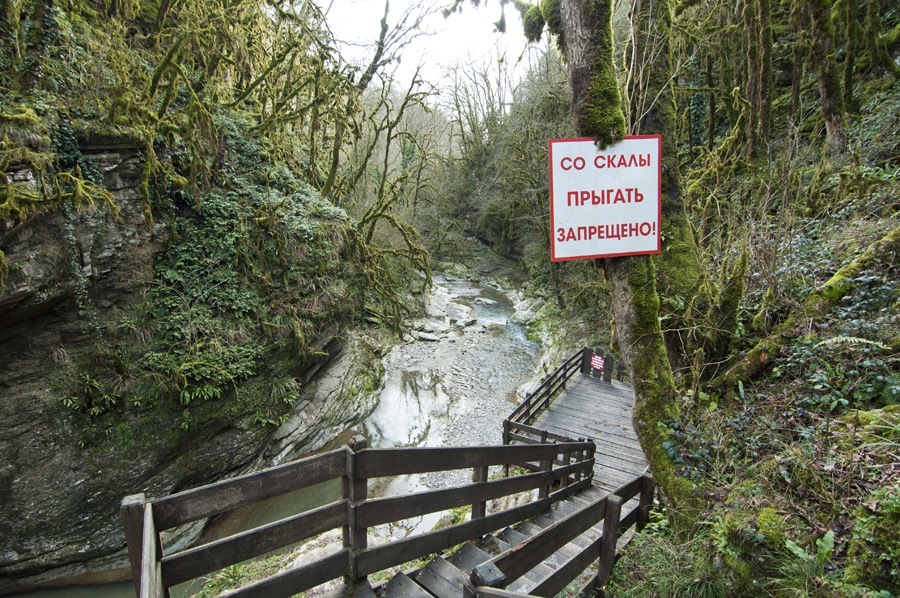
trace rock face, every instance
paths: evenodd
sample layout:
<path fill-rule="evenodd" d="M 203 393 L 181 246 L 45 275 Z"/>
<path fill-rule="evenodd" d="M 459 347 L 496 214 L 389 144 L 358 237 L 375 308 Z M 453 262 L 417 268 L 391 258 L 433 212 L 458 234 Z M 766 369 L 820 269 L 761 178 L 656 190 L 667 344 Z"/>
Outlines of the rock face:
<path fill-rule="evenodd" d="M 137 147 L 106 145 L 83 150 L 92 153 L 104 172 L 105 182 L 120 209 L 117 220 L 100 210 L 86 211 L 69 220 L 60 210 L 30 220 L 0 234 L 0 244 L 11 270 L 0 292 L 0 507 L 0 590 L 16 584 L 15 578 L 32 577 L 28 585 L 45 580 L 44 570 L 107 554 L 119 548 L 112 539 L 117 531 L 108 514 L 118 500 L 110 491 L 117 482 L 104 475 L 119 457 L 112 455 L 92 455 L 68 443 L 69 424 L 58 405 L 59 389 L 53 386 L 57 371 L 69 360 L 69 352 L 98 341 L 96 331 L 90 332 L 80 312 L 87 300 L 100 314 L 139 301 L 144 283 L 152 277 L 153 260 L 167 238 L 168 227 L 160 221 L 153 225 L 146 221 L 139 185 L 143 165 Z M 146 473 L 147 463 L 129 464 L 133 483 Z M 88 296 L 78 304 L 79 284 L 73 270 L 81 272 Z M 69 566 L 64 574 L 78 573 L 82 566 Z"/>
<path fill-rule="evenodd" d="M 0 594 L 41 586 L 115 581 L 129 577 L 119 506 L 123 496 L 144 491 L 149 497 L 161 496 L 248 471 L 289 457 L 292 452 L 330 440 L 324 432 L 360 416 L 341 393 L 329 393 L 323 400 L 307 393 L 295 405 L 300 414 L 280 428 L 262 427 L 246 418 L 239 420 L 215 403 L 192 405 L 189 431 L 185 431 L 179 409 L 124 416 L 98 446 L 79 446 L 84 418 L 75 418 L 59 401 L 66 392 L 63 375 L 72 358 L 111 335 L 104 323 L 116 321 L 119 311 L 141 303 L 148 283 L 154 276 L 154 264 L 170 233 L 163 217 L 149 223 L 139 187 L 143 165 L 138 147 L 107 141 L 80 148 L 99 164 L 119 211 L 117 219 L 99 209 L 78 214 L 48 213 L 13 228 L 0 228 L 0 246 L 11 271 L 0 289 Z M 317 340 L 317 357 L 297 365 L 296 374 L 304 385 L 342 351 L 337 324 Z M 31 173 L 23 171 L 7 175 L 26 181 Z M 179 541 L 188 541 L 199 529 L 185 531 Z"/>

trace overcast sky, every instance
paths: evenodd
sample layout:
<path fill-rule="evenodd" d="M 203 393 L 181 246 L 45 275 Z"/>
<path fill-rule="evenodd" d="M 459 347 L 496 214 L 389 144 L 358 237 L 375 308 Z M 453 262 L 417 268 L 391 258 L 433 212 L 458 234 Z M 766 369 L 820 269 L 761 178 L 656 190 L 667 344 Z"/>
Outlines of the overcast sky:
<path fill-rule="evenodd" d="M 509 3 L 506 7 L 506 34 L 495 32 L 494 22 L 500 18 L 501 8 L 498 0 L 482 0 L 478 8 L 466 0 L 461 10 L 445 19 L 439 9 L 451 4 L 453 0 L 390 0 L 389 25 L 394 25 L 407 8 L 424 4 L 436 9 L 424 22 L 423 30 L 430 35 L 420 37 L 404 49 L 399 75 L 406 84 L 418 64 L 422 65 L 423 78 L 443 89 L 447 86 L 442 80 L 447 69 L 455 64 L 479 67 L 489 63 L 496 64 L 498 56 L 505 56 L 504 63 L 518 74 L 524 71 L 525 58 L 516 66 L 526 47 L 519 12 Z M 328 22 L 334 34 L 342 44 L 342 53 L 348 61 L 363 64 L 371 57 L 373 42 L 377 39 L 384 8 L 384 0 L 320 0 L 323 8 L 328 10 Z M 369 45 L 362 49 L 359 44 Z"/>

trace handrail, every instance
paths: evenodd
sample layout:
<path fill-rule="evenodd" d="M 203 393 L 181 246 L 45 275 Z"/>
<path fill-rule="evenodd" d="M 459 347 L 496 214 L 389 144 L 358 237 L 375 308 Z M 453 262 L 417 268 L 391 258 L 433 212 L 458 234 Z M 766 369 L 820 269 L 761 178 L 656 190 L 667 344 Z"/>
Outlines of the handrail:
<path fill-rule="evenodd" d="M 593 442 L 499 446 L 383 449 L 366 449 L 364 439 L 356 437 L 353 445 L 284 465 L 153 500 L 138 494 L 124 498 L 122 505 L 128 551 L 139 597 L 168 596 L 168 587 L 342 526 L 346 530 L 343 550 L 309 566 L 288 571 L 235 591 L 233 595 L 288 596 L 342 575 L 358 581 L 366 575 L 478 537 L 537 514 L 591 483 L 595 448 Z M 340 477 L 345 479 L 343 500 L 216 541 L 169 554 L 162 553 L 160 532 L 254 502 Z M 367 482 L 369 478 L 472 468 L 473 484 L 397 497 L 368 499 Z M 472 505 L 471 521 L 370 548 L 366 545 L 368 527 L 465 505 Z M 486 503 L 494 499 L 537 488 L 538 499 L 526 505 L 487 515 Z M 488 480 L 488 466 L 507 466 L 514 463 L 530 463 L 540 472 L 497 480 Z"/>
<path fill-rule="evenodd" d="M 566 383 L 579 371 L 586 375 L 601 371 L 604 381 L 610 383 L 614 359 L 609 354 L 603 358 L 604 366 L 603 370 L 596 370 L 592 368 L 595 351 L 585 346 L 568 358 L 555 370 L 532 392 L 523 400 L 503 422 L 503 445 L 509 445 L 513 443 L 532 444 L 552 442 L 572 442 L 573 439 L 531 426 L 543 410 L 548 409 L 554 398 L 566 387 Z"/>
<path fill-rule="evenodd" d="M 542 530 L 487 562 L 475 567 L 470 577 L 470 583 L 466 593 L 470 596 L 526 596 L 505 591 L 505 588 L 552 555 L 560 548 L 602 521 L 604 530 L 599 537 L 549 574 L 530 590 L 532 595 L 553 596 L 562 590 L 592 562 L 599 558 L 600 565 L 597 573 L 579 595 L 588 595 L 590 589 L 601 587 L 608 579 L 616 554 L 617 541 L 629 527 L 634 526 L 639 531 L 647 524 L 653 493 L 652 479 L 646 475 L 637 478 Z M 638 495 L 638 504 L 622 517 L 621 506 Z"/>
<path fill-rule="evenodd" d="M 513 411 L 507 419 L 521 423 L 531 423 L 536 415 L 535 405 L 540 401 L 551 396 L 564 387 L 566 382 L 581 366 L 583 358 L 583 351 L 579 350 L 554 371 Z"/>

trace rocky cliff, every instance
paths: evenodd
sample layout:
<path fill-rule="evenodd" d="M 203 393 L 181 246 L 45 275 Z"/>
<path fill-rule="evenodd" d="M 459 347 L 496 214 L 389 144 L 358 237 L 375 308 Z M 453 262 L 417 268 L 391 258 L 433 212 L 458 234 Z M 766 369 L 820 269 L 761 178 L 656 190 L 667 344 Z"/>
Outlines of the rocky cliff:
<path fill-rule="evenodd" d="M 95 353 L 97 345 L 115 342 L 122 314 L 144 306 L 160 260 L 173 234 L 173 220 L 162 215 L 148 221 L 148 206 L 139 189 L 144 165 L 139 147 L 114 140 L 94 140 L 81 146 L 82 153 L 101 169 L 105 188 L 112 192 L 118 214 L 99 208 L 78 213 L 54 210 L 0 230 L 0 245 L 9 269 L 0 294 L 0 593 L 49 584 L 109 581 L 127 576 L 123 535 L 118 510 L 122 497 L 140 491 L 156 497 L 281 460 L 330 439 L 330 432 L 358 418 L 367 406 L 345 401 L 348 391 L 358 392 L 370 381 L 348 388 L 348 380 L 355 380 L 354 359 L 337 360 L 342 373 L 333 374 L 322 383 L 311 383 L 315 374 L 342 350 L 337 338 L 347 311 L 333 310 L 312 328 L 307 350 L 284 358 L 296 387 L 304 389 L 277 426 L 264 425 L 250 411 L 234 408 L 235 400 L 195 401 L 190 407 L 162 398 L 156 406 L 128 409 L 118 406 L 105 415 L 104 422 L 64 405 L 78 362 Z M 8 178 L 26 185 L 33 176 L 27 169 L 8 173 Z M 325 392 L 315 392 L 324 383 Z"/>

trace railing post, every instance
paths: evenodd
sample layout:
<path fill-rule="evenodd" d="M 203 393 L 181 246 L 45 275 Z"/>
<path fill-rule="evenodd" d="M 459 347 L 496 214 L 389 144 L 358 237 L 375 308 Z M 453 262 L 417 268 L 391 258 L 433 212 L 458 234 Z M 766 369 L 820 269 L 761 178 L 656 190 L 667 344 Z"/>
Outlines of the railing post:
<path fill-rule="evenodd" d="M 637 531 L 641 531 L 645 527 L 649 520 L 649 514 L 652 506 L 654 489 L 653 479 L 648 475 L 643 475 L 639 501 L 639 507 L 636 524 Z"/>
<path fill-rule="evenodd" d="M 587 476 L 589 480 L 589 484 L 592 483 L 594 475 L 595 456 L 596 450 L 596 444 L 594 443 L 592 438 L 586 438 L 585 440 L 591 443 L 588 449 L 587 454 L 589 465 L 588 472 Z"/>
<path fill-rule="evenodd" d="M 563 467 L 567 467 L 570 463 L 572 454 L 572 451 L 567 451 L 562 453 L 562 457 Z M 560 487 L 564 488 L 568 486 L 570 481 L 570 474 L 565 474 L 560 480 Z"/>
<path fill-rule="evenodd" d="M 604 358 L 603 381 L 606 382 L 611 382 L 612 378 L 612 374 L 615 363 L 615 359 L 613 355 L 607 353 Z"/>
<path fill-rule="evenodd" d="M 510 427 L 511 423 L 509 419 L 503 419 L 503 444 L 506 445 L 512 444 L 510 442 Z M 509 462 L 503 465 L 503 478 L 509 477 L 510 466 Z"/>
<path fill-rule="evenodd" d="M 141 581 L 141 572 L 144 518 L 144 509 L 146 498 L 144 493 L 127 496 L 122 500 L 120 510 L 123 521 L 128 554 L 136 595 L 140 597 Z"/>
<path fill-rule="evenodd" d="M 472 479 L 473 483 L 486 482 L 488 477 L 488 466 L 478 466 L 473 468 L 473 475 Z M 471 509 L 471 518 L 475 519 L 484 517 L 486 513 L 486 501 L 475 503 L 473 503 Z"/>
<path fill-rule="evenodd" d="M 607 497 L 602 536 L 601 549 L 597 578 L 597 589 L 602 588 L 609 578 L 615 560 L 622 503 L 622 498 L 613 494 Z"/>
<path fill-rule="evenodd" d="M 344 496 L 349 500 L 348 513 L 348 523 L 345 534 L 345 544 L 350 550 L 349 569 L 348 576 L 351 583 L 361 581 L 364 576 L 359 576 L 357 557 L 359 551 L 367 548 L 367 528 L 358 526 L 357 522 L 358 508 L 359 504 L 367 499 L 367 479 L 359 477 L 357 470 L 358 452 L 368 447 L 365 437 L 358 435 L 351 439 L 347 456 L 347 475 L 344 479 Z"/>
<path fill-rule="evenodd" d="M 463 595 L 466 598 L 474 598 L 477 594 L 478 587 L 503 588 L 506 586 L 506 577 L 497 567 L 492 561 L 487 561 L 476 566 L 472 571 L 468 579 L 464 582 Z"/>
<path fill-rule="evenodd" d="M 592 348 L 584 347 L 582 351 L 581 373 L 587 375 L 591 374 L 591 366 Z"/>
<path fill-rule="evenodd" d="M 548 472 L 552 470 L 553 459 L 540 460 L 540 472 Z M 539 488 L 538 499 L 543 499 L 548 497 L 549 493 L 550 485 L 548 484 L 542 486 Z"/>

